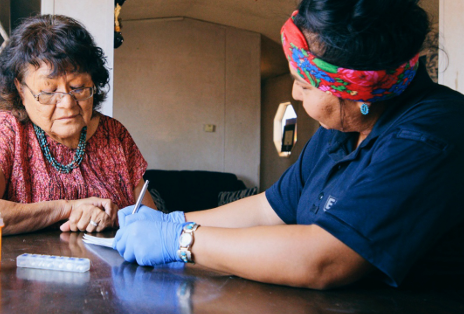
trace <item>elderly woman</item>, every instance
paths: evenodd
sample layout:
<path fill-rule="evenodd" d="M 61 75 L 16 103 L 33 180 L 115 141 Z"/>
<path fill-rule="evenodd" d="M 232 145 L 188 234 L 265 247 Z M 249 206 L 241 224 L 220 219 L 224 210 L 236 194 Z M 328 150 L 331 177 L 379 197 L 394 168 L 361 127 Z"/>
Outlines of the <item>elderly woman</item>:
<path fill-rule="evenodd" d="M 147 164 L 126 129 L 117 121 L 101 114 L 97 111 L 105 97 L 104 89 L 110 79 L 102 50 L 96 46 L 90 34 L 76 21 L 68 17 L 44 15 L 26 19 L 14 32 L 0 56 L 0 194 L 4 196 L 0 202 L 0 210 L 5 223 L 4 233 L 9 234 L 34 231 L 68 219 L 60 228 L 64 231 L 99 231 L 117 225 L 117 209 L 133 204 L 143 185 L 143 177 Z M 148 193 L 142 202 L 149 206 L 155 206 Z"/>
<path fill-rule="evenodd" d="M 113 245 L 126 260 L 145 265 L 153 265 L 176 261 L 195 262 L 213 269 L 264 282 L 320 289 L 325 289 L 350 284 L 370 274 L 393 286 L 398 286 L 416 262 L 449 230 L 464 219 L 464 211 L 460 202 L 464 189 L 464 96 L 430 80 L 422 63 L 418 61 L 418 54 L 429 30 L 427 15 L 414 0 L 303 0 L 282 28 L 282 43 L 294 81 L 293 97 L 301 102 L 307 113 L 322 125 L 307 144 L 297 162 L 266 192 L 212 210 L 185 213 L 162 214 L 144 206 L 137 215 L 129 215 L 131 207 L 119 211 L 120 228 Z"/>

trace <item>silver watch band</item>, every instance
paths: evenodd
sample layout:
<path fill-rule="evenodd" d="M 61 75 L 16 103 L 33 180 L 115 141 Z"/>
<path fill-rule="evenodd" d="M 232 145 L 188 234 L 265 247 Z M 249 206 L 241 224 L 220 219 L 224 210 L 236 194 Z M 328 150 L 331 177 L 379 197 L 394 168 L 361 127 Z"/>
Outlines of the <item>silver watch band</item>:
<path fill-rule="evenodd" d="M 191 250 L 191 246 L 193 245 L 194 241 L 194 231 L 196 231 L 200 225 L 199 225 L 194 222 L 187 222 L 184 226 L 181 234 L 179 238 L 179 242 L 180 246 L 178 251 L 177 252 L 178 257 L 184 262 L 187 263 L 194 263 L 193 260 Z"/>

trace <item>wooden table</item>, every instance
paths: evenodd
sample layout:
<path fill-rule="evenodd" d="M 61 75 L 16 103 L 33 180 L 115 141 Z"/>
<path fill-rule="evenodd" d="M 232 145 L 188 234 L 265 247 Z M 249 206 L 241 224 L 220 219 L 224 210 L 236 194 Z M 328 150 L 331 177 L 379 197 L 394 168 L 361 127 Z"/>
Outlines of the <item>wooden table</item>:
<path fill-rule="evenodd" d="M 429 288 L 425 289 L 394 289 L 381 285 L 373 286 L 359 285 L 331 291 L 314 291 L 259 283 L 210 271 L 197 265 L 190 265 L 186 267 L 180 263 L 160 268 L 142 267 L 125 262 L 115 250 L 89 245 L 82 243 L 83 233 L 61 233 L 57 231 L 45 231 L 34 233 L 3 238 L 1 273 L 1 296 L 0 313 L 408 313 L 464 313 L 464 289 Z M 35 253 L 40 254 L 85 257 L 91 260 L 90 272 L 76 273 L 23 268 L 16 268 L 16 257 L 23 253 Z M 110 232 L 102 236 L 113 236 Z"/>

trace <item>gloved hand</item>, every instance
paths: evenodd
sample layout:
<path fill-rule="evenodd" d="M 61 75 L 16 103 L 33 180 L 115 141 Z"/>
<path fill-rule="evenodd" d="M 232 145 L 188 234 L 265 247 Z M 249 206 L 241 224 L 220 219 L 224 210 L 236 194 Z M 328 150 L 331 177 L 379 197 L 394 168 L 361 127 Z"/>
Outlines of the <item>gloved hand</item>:
<path fill-rule="evenodd" d="M 134 205 L 132 205 L 119 210 L 118 215 L 120 229 L 130 224 L 135 221 L 141 220 L 156 221 L 164 222 L 185 223 L 185 217 L 184 212 L 178 211 L 167 214 L 144 205 L 141 205 L 137 213 L 132 215 L 132 212 L 134 208 Z"/>
<path fill-rule="evenodd" d="M 167 222 L 140 220 L 131 223 L 120 229 L 116 234 L 113 244 L 113 246 L 126 261 L 132 262 L 137 261 L 138 265 L 148 266 L 152 266 L 164 264 L 172 262 L 179 262 L 183 261 L 176 255 L 179 248 L 179 237 L 183 228 L 183 224 Z"/>

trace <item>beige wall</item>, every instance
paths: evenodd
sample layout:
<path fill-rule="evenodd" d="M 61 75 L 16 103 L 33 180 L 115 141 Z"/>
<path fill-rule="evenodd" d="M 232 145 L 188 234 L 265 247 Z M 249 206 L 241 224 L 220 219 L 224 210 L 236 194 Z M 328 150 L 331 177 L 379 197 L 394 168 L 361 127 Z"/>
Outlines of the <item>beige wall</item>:
<path fill-rule="evenodd" d="M 420 0 L 419 4 L 428 14 L 432 24 L 434 24 L 438 23 L 439 19 L 439 0 Z M 460 0 L 450 0 L 453 1 L 462 1 Z"/>
<path fill-rule="evenodd" d="M 260 83 L 259 64 L 260 36 L 254 33 L 195 20 L 179 18 L 178 19 L 127 21 L 123 24 L 124 44 L 115 51 L 114 100 L 114 117 L 119 120 L 128 128 L 151 168 L 161 169 L 222 171 L 235 173 L 248 186 L 259 186 L 260 138 Z M 213 124 L 217 127 L 214 133 L 204 132 L 204 124 Z"/>

